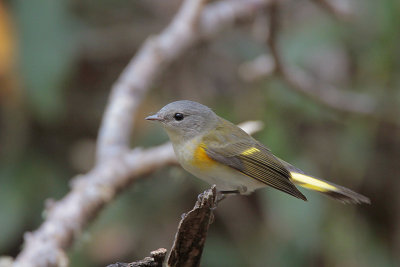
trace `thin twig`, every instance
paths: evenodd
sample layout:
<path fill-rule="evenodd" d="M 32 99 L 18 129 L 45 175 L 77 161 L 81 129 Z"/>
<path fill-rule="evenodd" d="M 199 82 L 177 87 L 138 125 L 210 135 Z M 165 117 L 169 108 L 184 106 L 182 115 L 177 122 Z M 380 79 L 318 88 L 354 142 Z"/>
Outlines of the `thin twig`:
<path fill-rule="evenodd" d="M 305 72 L 288 66 L 284 61 L 279 50 L 278 43 L 278 33 L 280 28 L 279 21 L 279 14 L 280 8 L 278 0 L 273 0 L 268 7 L 269 21 L 269 32 L 268 45 L 270 49 L 270 52 L 275 63 L 275 71 L 290 87 L 327 106 L 341 111 L 357 113 L 367 115 L 375 114 L 377 105 L 372 98 L 364 94 L 356 93 L 337 89 L 334 86 L 322 84 L 308 76 Z"/>
<path fill-rule="evenodd" d="M 270 5 L 266 8 L 268 15 L 269 28 L 265 30 L 269 33 L 266 42 L 270 51 L 270 55 L 262 55 L 250 62 L 243 64 L 239 69 L 239 74 L 248 81 L 253 81 L 275 74 L 288 84 L 290 88 L 301 93 L 307 97 L 313 99 L 314 101 L 339 111 L 366 115 L 375 117 L 378 116 L 377 111 L 378 103 L 370 96 L 366 94 L 358 93 L 345 90 L 341 90 L 331 85 L 323 83 L 313 78 L 301 69 L 290 66 L 285 62 L 279 50 L 278 39 L 278 34 L 280 29 L 279 20 L 280 6 L 278 0 L 272 0 Z"/>
<path fill-rule="evenodd" d="M 156 250 L 151 252 L 151 256 L 147 257 L 142 260 L 130 263 L 122 263 L 118 262 L 113 264 L 108 265 L 107 267 L 162 267 L 167 253 L 167 250 L 163 248 L 160 248 Z"/>
<path fill-rule="evenodd" d="M 280 12 L 279 4 L 276 0 L 272 0 L 270 4 L 268 5 L 266 9 L 267 10 L 267 14 L 269 25 L 268 23 L 269 28 L 268 29 L 267 44 L 270 50 L 270 54 L 271 54 L 274 61 L 274 68 L 275 66 L 274 72 L 279 74 L 280 73 L 281 73 L 283 68 L 278 46 L 277 42 L 278 38 L 278 32 L 280 28 L 280 18 L 279 20 Z"/>

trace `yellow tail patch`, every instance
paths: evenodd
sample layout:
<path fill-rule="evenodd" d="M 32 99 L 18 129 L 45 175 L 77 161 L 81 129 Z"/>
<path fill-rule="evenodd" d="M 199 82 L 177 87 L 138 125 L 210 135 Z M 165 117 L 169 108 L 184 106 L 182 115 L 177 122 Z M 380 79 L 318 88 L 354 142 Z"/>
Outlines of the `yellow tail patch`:
<path fill-rule="evenodd" d="M 337 189 L 336 187 L 328 183 L 309 176 L 300 173 L 292 172 L 291 173 L 291 179 L 293 183 L 297 184 L 302 187 L 321 192 L 336 191 Z"/>

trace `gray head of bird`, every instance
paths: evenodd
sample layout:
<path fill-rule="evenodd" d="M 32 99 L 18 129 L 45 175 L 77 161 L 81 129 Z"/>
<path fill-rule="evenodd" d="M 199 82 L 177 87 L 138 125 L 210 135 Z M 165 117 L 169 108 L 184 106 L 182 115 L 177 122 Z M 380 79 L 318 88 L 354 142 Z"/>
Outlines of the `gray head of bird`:
<path fill-rule="evenodd" d="M 187 100 L 182 100 L 170 103 L 165 106 L 155 114 L 147 117 L 146 120 L 149 120 L 161 122 L 171 140 L 180 141 L 178 140 L 185 141 L 191 139 L 206 131 L 214 128 L 218 122 L 219 118 L 210 108 L 199 103 Z"/>

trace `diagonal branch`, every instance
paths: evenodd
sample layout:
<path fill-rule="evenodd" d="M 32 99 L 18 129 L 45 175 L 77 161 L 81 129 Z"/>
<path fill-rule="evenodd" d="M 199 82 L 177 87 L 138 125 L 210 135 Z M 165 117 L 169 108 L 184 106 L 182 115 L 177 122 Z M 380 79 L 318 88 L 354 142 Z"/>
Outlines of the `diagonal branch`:
<path fill-rule="evenodd" d="M 167 253 L 167 250 L 163 248 L 160 248 L 156 250 L 151 252 L 150 257 L 147 257 L 142 260 L 130 263 L 122 263 L 118 262 L 113 264 L 108 265 L 107 267 L 162 267 Z"/>
<path fill-rule="evenodd" d="M 102 208 L 114 198 L 117 194 L 131 183 L 140 177 L 166 165 L 176 163 L 175 157 L 170 143 L 161 146 L 145 150 L 136 149 L 131 152 L 104 162 L 96 167 L 85 175 L 79 176 L 74 179 L 71 184 L 72 189 L 68 194 L 59 201 L 51 203 L 49 200 L 45 211 L 46 219 L 37 230 L 24 236 L 25 241 L 23 249 L 15 261 L 15 266 L 66 266 L 68 262 L 65 251 L 79 235 L 87 224 L 97 215 Z"/>
<path fill-rule="evenodd" d="M 146 91 L 150 88 L 153 82 L 170 63 L 178 58 L 190 48 L 202 39 L 208 39 L 213 37 L 222 30 L 233 25 L 238 20 L 253 16 L 259 8 L 265 7 L 269 0 L 227 0 L 209 4 L 199 13 L 205 0 L 187 0 L 184 4 L 171 24 L 161 34 L 149 38 L 140 49 L 113 86 L 108 106 L 107 106 L 100 129 L 97 147 L 97 160 L 100 161 L 127 151 L 129 144 L 129 140 L 134 123 L 133 116 L 145 95 Z"/>

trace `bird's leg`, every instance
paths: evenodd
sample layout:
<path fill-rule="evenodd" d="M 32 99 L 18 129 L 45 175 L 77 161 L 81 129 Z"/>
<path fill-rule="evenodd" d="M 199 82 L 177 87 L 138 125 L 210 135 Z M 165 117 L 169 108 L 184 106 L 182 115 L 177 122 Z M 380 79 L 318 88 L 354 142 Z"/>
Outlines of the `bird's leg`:
<path fill-rule="evenodd" d="M 240 194 L 240 191 L 238 190 L 226 190 L 222 191 L 218 191 L 221 193 L 225 195 L 234 194 Z"/>
<path fill-rule="evenodd" d="M 240 194 L 240 191 L 238 190 L 225 190 L 223 191 L 218 191 L 217 194 L 217 198 L 216 202 L 218 203 L 225 199 L 228 195 Z"/>

